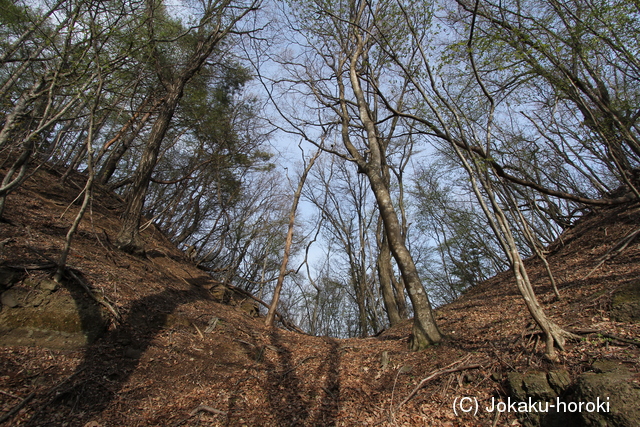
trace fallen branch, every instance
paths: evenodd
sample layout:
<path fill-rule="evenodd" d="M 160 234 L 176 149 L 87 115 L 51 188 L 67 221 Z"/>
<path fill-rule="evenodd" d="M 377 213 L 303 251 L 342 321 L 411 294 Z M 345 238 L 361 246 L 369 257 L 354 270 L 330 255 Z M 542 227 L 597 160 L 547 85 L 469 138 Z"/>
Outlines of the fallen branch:
<path fill-rule="evenodd" d="M 58 389 L 59 389 L 69 382 L 76 376 L 85 370 L 86 366 L 79 369 L 73 373 L 65 379 L 49 389 L 44 395 L 44 397 L 47 400 L 35 411 L 31 417 L 31 420 L 35 420 L 42 411 L 46 408 L 51 406 L 51 404 L 62 394 L 55 394 Z"/>
<path fill-rule="evenodd" d="M 607 261 L 616 256 L 625 250 L 628 245 L 633 242 L 640 232 L 640 227 L 625 236 L 621 239 L 610 249 L 600 258 L 598 263 L 584 278 L 584 279 L 588 278 L 592 274 L 603 264 Z"/>
<path fill-rule="evenodd" d="M 46 270 L 54 268 L 58 265 L 54 263 L 47 263 L 39 264 L 33 263 L 35 264 L 19 265 L 7 265 L 4 267 L 10 268 L 16 270 L 30 270 Z"/>
<path fill-rule="evenodd" d="M 13 398 L 17 399 L 21 399 L 20 397 L 8 392 L 6 392 L 2 390 L 0 390 L 0 393 Z"/>
<path fill-rule="evenodd" d="M 19 403 L 15 406 L 8 412 L 1 417 L 0 418 L 0 424 L 12 417 L 26 404 L 35 396 L 35 392 L 32 392 Z"/>
<path fill-rule="evenodd" d="M 222 284 L 227 288 L 250 298 L 267 308 L 269 308 L 268 304 L 254 296 L 246 290 L 239 288 L 229 284 Z M 281 323 L 288 329 L 301 334 L 308 335 L 307 333 L 302 330 L 294 324 L 285 319 L 283 315 L 276 311 L 275 313 Z"/>
<path fill-rule="evenodd" d="M 180 426 L 184 424 L 191 418 L 201 412 L 206 412 L 217 415 L 222 415 L 226 416 L 229 412 L 219 410 L 209 406 L 205 405 L 200 405 L 189 413 L 189 415 L 184 419 L 176 423 L 171 427 L 176 427 Z"/>
<path fill-rule="evenodd" d="M 192 417 L 199 413 L 200 412 L 206 412 L 218 415 L 227 415 L 227 411 L 225 411 L 219 410 L 209 406 L 204 405 L 200 405 L 192 411 L 190 412 L 189 416 Z"/>
<path fill-rule="evenodd" d="M 338 400 L 334 394 L 327 388 L 323 386 L 321 386 L 321 389 L 327 393 L 332 399 L 336 401 Z"/>
<path fill-rule="evenodd" d="M 29 245 L 26 245 L 26 248 L 34 253 L 39 256 L 45 259 L 49 264 L 53 264 L 57 267 L 58 263 L 50 257 L 45 254 L 39 250 Z"/>
<path fill-rule="evenodd" d="M 195 328 L 201 339 L 204 339 L 204 335 L 203 334 L 195 323 L 191 322 L 191 323 Z"/>
<path fill-rule="evenodd" d="M 483 364 L 487 362 L 486 360 L 474 363 L 465 364 L 470 358 L 472 356 L 468 355 L 463 358 L 445 367 L 432 372 L 430 375 L 420 381 L 420 382 L 412 391 L 398 406 L 395 410 L 398 410 L 416 395 L 419 390 L 428 382 L 447 374 L 472 369 L 477 369 L 483 367 Z"/>
<path fill-rule="evenodd" d="M 115 319 L 119 322 L 122 320 L 121 316 L 111 303 L 107 301 L 104 296 L 97 297 L 94 293 L 86 283 L 77 275 L 70 268 L 66 268 L 64 272 L 70 274 L 93 300 L 106 308 L 114 315 Z"/>
<path fill-rule="evenodd" d="M 79 276 L 74 273 L 72 269 L 67 266 L 64 270 L 64 272 L 70 274 L 78 283 L 85 291 L 88 295 L 98 303 L 102 305 L 110 311 L 118 322 L 122 320 L 119 313 L 110 302 L 106 300 L 105 296 L 97 297 L 89 287 Z M 45 254 L 38 250 L 30 246 L 27 246 L 28 249 L 40 256 L 46 259 L 51 264 L 54 266 L 58 266 L 56 262 Z M 49 264 L 43 264 L 42 267 L 50 268 Z"/>

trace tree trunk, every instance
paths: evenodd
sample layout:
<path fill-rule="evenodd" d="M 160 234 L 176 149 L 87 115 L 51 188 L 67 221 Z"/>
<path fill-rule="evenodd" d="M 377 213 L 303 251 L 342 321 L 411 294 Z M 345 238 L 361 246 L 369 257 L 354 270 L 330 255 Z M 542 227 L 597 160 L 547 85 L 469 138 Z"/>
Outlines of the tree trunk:
<path fill-rule="evenodd" d="M 402 318 L 400 316 L 392 285 L 392 280 L 393 272 L 391 262 L 391 255 L 386 236 L 384 235 L 378 238 L 378 244 L 379 248 L 377 262 L 377 267 L 382 297 L 391 327 L 401 322 Z M 382 234 L 384 233 L 384 229 L 382 229 Z"/>
<path fill-rule="evenodd" d="M 34 143 L 33 139 L 28 139 L 23 146 L 23 150 L 21 154 L 8 171 L 0 185 L 0 219 L 3 215 L 5 206 L 6 198 L 9 193 L 20 185 L 26 176 L 27 171 L 34 148 Z M 18 175 L 14 178 L 17 171 Z"/>
<path fill-rule="evenodd" d="M 356 302 L 358 309 L 358 329 L 359 331 L 358 336 L 362 338 L 366 337 L 368 334 L 368 320 L 367 316 L 365 292 L 366 282 L 364 276 L 363 278 L 361 274 L 357 273 L 352 275 L 352 284 L 355 292 Z"/>
<path fill-rule="evenodd" d="M 151 109 L 145 113 L 136 125 L 134 129 L 130 129 L 125 136 L 125 131 L 130 128 L 129 123 L 112 139 L 113 142 L 109 141 L 102 149 L 106 151 L 112 143 L 118 141 L 118 145 L 109 155 L 106 161 L 97 175 L 97 182 L 105 186 L 116 171 L 118 163 L 130 147 L 132 143 L 151 116 L 161 103 L 157 101 Z M 147 105 L 148 100 L 145 100 L 140 108 L 140 110 L 134 114 L 131 121 L 142 113 L 139 111 Z"/>
<path fill-rule="evenodd" d="M 116 239 L 116 245 L 123 251 L 139 255 L 144 254 L 144 248 L 139 233 L 139 229 L 144 202 L 153 171 L 156 165 L 162 142 L 179 101 L 181 99 L 186 81 L 182 81 L 172 87 L 165 101 L 160 108 L 158 116 L 151 130 L 148 141 L 144 148 L 141 160 L 134 176 L 134 182 L 128 195 L 127 206 L 123 218 L 123 225 Z"/>
<path fill-rule="evenodd" d="M 114 174 L 121 159 L 129 148 L 136 135 L 132 133 L 120 142 L 117 146 L 109 155 L 106 161 L 100 169 L 99 173 L 97 175 L 97 181 L 102 185 L 106 185 Z"/>
<path fill-rule="evenodd" d="M 503 210 L 497 201 L 490 181 L 481 169 L 485 164 L 471 153 L 473 168 L 458 146 L 451 144 L 469 176 L 474 193 L 492 229 L 509 261 L 509 265 L 513 271 L 517 287 L 531 316 L 543 332 L 546 345 L 546 354 L 549 359 L 556 361 L 557 357 L 555 350 L 555 344 L 560 350 L 564 350 L 565 337 L 569 334 L 548 318 L 538 301 L 531 284 L 508 221 Z M 491 206 L 490 210 L 478 185 L 479 180 Z"/>
<path fill-rule="evenodd" d="M 379 174 L 376 174 L 373 168 L 366 168 L 365 172 L 369 178 L 384 224 L 391 252 L 398 266 L 409 293 L 409 297 L 413 305 L 414 317 L 413 331 L 410 341 L 410 350 L 418 351 L 441 341 L 442 337 L 436 324 L 431 305 L 422 284 L 416 267 L 412 257 L 405 244 L 402 235 L 401 226 L 394 208 L 389 191 Z"/>
<path fill-rule="evenodd" d="M 404 320 L 408 318 L 408 311 L 406 303 L 406 295 L 405 290 L 406 288 L 401 277 L 399 281 L 393 273 L 390 277 L 393 286 L 395 299 L 397 305 L 400 318 Z"/>
<path fill-rule="evenodd" d="M 355 35 L 356 48 L 351 56 L 349 64 L 349 81 L 357 102 L 359 117 L 364 127 L 368 148 L 368 161 L 351 142 L 349 135 L 349 116 L 346 99 L 342 98 L 342 127 L 343 143 L 361 171 L 367 176 L 372 190 L 375 196 L 391 252 L 399 268 L 413 306 L 414 316 L 413 332 L 410 341 L 410 349 L 415 351 L 421 350 L 442 340 L 442 336 L 436 324 L 431 305 L 424 289 L 412 257 L 405 244 L 401 225 L 394 207 L 389 188 L 384 179 L 382 166 L 386 153 L 382 144 L 378 137 L 379 133 L 360 83 L 357 64 L 363 53 L 363 42 L 359 35 Z M 344 94 L 343 87 L 340 92 Z"/>
<path fill-rule="evenodd" d="M 152 128 L 135 175 L 124 216 L 122 228 L 116 239 L 116 245 L 121 249 L 129 253 L 144 254 L 144 249 L 139 233 L 140 221 L 148 186 L 159 155 L 161 145 L 175 111 L 182 96 L 187 83 L 199 72 L 220 42 L 234 27 L 238 21 L 245 17 L 250 12 L 257 10 L 257 3 L 255 2 L 230 16 L 225 13 L 230 5 L 231 1 L 225 1 L 220 4 L 211 5 L 205 11 L 200 23 L 197 45 L 180 70 L 167 70 L 160 65 L 156 71 L 162 80 L 167 92 L 160 104 L 157 118 Z M 157 65 L 163 62 L 155 57 Z M 173 75 L 172 79 L 161 76 Z M 206 30 L 207 25 L 210 30 Z"/>
<path fill-rule="evenodd" d="M 289 216 L 288 229 L 285 244 L 284 253 L 277 282 L 274 291 L 274 295 L 265 320 L 265 326 L 273 326 L 276 312 L 277 306 L 285 277 L 293 239 L 293 235 L 297 208 L 306 179 L 309 172 L 321 152 L 320 148 L 310 159 L 303 172 L 298 183 L 298 186 L 294 194 L 292 205 Z"/>

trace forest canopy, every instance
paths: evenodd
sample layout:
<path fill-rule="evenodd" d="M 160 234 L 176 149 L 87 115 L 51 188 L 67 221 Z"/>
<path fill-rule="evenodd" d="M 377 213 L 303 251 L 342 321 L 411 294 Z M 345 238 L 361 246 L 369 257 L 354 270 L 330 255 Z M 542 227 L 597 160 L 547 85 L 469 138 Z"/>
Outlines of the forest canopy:
<path fill-rule="evenodd" d="M 509 269 L 532 317 L 545 336 L 549 356 L 562 347 L 567 334 L 548 318 L 537 300 L 522 260 L 534 256 L 545 262 L 545 248 L 591 208 L 637 201 L 640 196 L 640 8 L 631 0 L 422 1 L 400 0 L 177 1 L 147 0 L 119 1 L 65 0 L 28 2 L 0 0 L 0 150 L 4 176 L 0 185 L 0 216 L 8 198 L 40 164 L 61 167 L 63 184 L 74 171 L 87 174 L 87 184 L 78 194 L 83 206 L 69 231 L 56 276 L 60 279 L 77 226 L 90 205 L 95 186 L 104 186 L 124 197 L 123 228 L 114 240 L 121 250 L 143 256 L 146 250 L 139 231 L 153 222 L 198 265 L 220 281 L 270 301 L 285 318 L 313 335 L 368 336 L 413 316 L 412 349 L 421 349 L 442 339 L 431 311 L 496 273 Z"/>

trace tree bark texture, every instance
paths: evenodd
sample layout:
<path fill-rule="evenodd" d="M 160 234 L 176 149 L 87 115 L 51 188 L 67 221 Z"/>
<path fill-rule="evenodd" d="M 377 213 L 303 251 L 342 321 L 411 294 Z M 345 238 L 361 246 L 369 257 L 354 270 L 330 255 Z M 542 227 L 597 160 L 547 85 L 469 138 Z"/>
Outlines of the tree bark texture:
<path fill-rule="evenodd" d="M 383 301 L 391 327 L 401 322 L 402 319 L 397 306 L 391 277 L 393 273 L 391 262 L 391 255 L 387 239 L 384 235 L 384 229 L 381 229 L 383 235 L 379 237 L 379 243 L 377 265 L 378 274 Z"/>
<path fill-rule="evenodd" d="M 348 135 L 349 117 L 346 105 L 346 100 L 342 100 L 343 120 L 343 143 L 361 171 L 366 174 L 377 202 L 378 208 L 381 216 L 391 252 L 399 268 L 413 306 L 414 314 L 413 332 L 410 341 L 410 350 L 418 351 L 441 341 L 442 336 L 436 324 L 431 305 L 423 286 L 413 259 L 405 244 L 401 225 L 393 204 L 389 187 L 384 180 L 382 167 L 383 159 L 386 155 L 383 145 L 378 137 L 378 132 L 360 83 L 360 77 L 357 70 L 357 65 L 363 53 L 364 43 L 359 34 L 354 35 L 356 46 L 349 62 L 349 81 L 356 99 L 360 119 L 365 129 L 368 148 L 368 160 L 362 155 L 352 143 Z"/>
<path fill-rule="evenodd" d="M 116 245 L 123 251 L 140 255 L 144 253 L 144 247 L 139 233 L 139 229 L 144 202 L 153 171 L 156 165 L 161 145 L 179 101 L 182 97 L 185 80 L 172 88 L 165 101 L 160 108 L 159 114 L 153 126 L 139 164 L 134 176 L 134 182 L 128 196 L 126 209 L 123 218 L 123 224 L 121 230 L 116 239 Z"/>

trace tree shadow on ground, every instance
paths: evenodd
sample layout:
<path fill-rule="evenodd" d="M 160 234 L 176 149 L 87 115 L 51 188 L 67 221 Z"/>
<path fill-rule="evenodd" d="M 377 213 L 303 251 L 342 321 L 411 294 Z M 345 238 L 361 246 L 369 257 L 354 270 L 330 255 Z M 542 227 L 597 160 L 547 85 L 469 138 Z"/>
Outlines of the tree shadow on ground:
<path fill-rule="evenodd" d="M 269 335 L 270 346 L 277 351 L 277 362 L 268 364 L 266 383 L 263 387 L 265 391 L 271 413 L 277 421 L 278 425 L 287 426 L 328 426 L 335 425 L 338 413 L 340 394 L 340 383 L 339 376 L 340 362 L 339 345 L 337 341 L 329 338 L 325 340 L 328 348 L 319 347 L 317 355 L 310 356 L 295 361 L 294 354 L 284 345 L 280 330 L 274 329 Z M 305 381 L 303 371 L 309 371 L 307 364 L 319 365 L 310 381 Z"/>
<path fill-rule="evenodd" d="M 41 426 L 55 418 L 63 420 L 73 415 L 82 414 L 82 418 L 86 420 L 96 419 L 117 397 L 121 389 L 139 365 L 141 357 L 161 330 L 165 327 L 168 315 L 174 312 L 180 305 L 202 299 L 211 299 L 207 291 L 192 284 L 190 289 L 184 290 L 167 289 L 159 293 L 147 296 L 134 301 L 127 314 L 118 326 L 108 331 L 98 340 L 86 348 L 82 361 L 71 376 L 54 390 L 48 392 L 48 399 L 30 419 L 26 425 L 31 426 Z"/>

